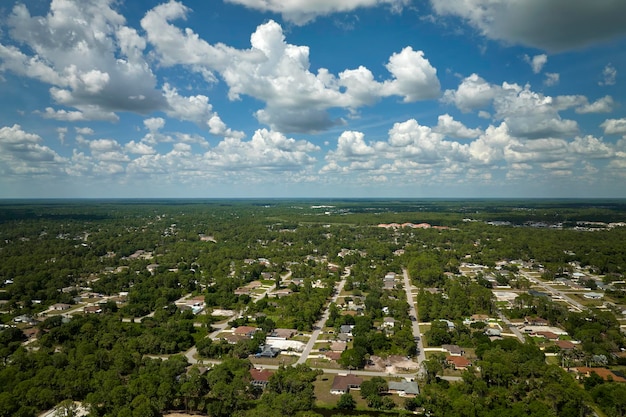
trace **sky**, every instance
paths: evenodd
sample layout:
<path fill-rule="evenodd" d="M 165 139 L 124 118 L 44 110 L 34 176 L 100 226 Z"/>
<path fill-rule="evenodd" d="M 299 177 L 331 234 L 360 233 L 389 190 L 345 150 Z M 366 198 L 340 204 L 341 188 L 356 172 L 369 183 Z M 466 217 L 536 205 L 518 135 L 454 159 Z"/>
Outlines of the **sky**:
<path fill-rule="evenodd" d="M 6 0 L 0 3 L 0 198 L 530 198 L 626 198 L 626 2 L 622 0 L 136 0 Z"/>

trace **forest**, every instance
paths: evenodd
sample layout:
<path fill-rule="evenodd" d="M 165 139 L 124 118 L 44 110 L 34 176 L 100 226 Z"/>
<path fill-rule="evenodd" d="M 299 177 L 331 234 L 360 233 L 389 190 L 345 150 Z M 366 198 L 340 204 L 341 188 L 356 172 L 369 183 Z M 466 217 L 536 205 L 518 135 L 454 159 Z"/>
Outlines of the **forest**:
<path fill-rule="evenodd" d="M 173 410 L 212 416 L 309 416 L 391 412 L 397 414 L 416 412 L 433 416 L 570 416 L 626 414 L 626 384 L 592 375 L 578 381 L 567 367 L 596 361 L 620 375 L 626 369 L 624 333 L 626 247 L 626 202 L 622 200 L 448 200 L 2 200 L 0 208 L 0 416 L 34 416 L 61 404 L 71 416 L 70 400 L 85 403 L 91 416 L 161 416 Z M 326 309 L 329 314 L 326 326 L 337 334 L 342 325 L 352 325 L 353 339 L 337 363 L 344 369 L 362 369 L 372 356 L 415 356 L 416 344 L 404 289 L 384 289 L 382 278 L 388 272 L 401 274 L 404 268 L 413 280 L 419 321 L 431 323 L 423 337 L 429 346 L 455 344 L 474 351 L 476 366 L 459 373 L 459 380 L 449 381 L 445 356 L 428 354 L 418 396 L 394 401 L 380 388 L 387 383 L 368 378 L 361 401 L 358 392 L 339 396 L 335 405 L 320 407 L 314 387 L 324 372 L 310 365 L 280 365 L 264 389 L 251 385 L 252 358 L 270 332 L 280 327 L 310 334 Z M 497 315 L 500 311 L 509 321 L 538 316 L 567 331 L 570 338 L 581 343 L 575 354 L 544 346 L 529 336 L 524 344 L 513 338 L 489 340 L 481 325 L 462 323 L 471 315 Z M 568 279 L 580 269 L 595 277 L 585 284 L 603 288 L 606 308 L 571 311 L 558 302 L 529 291 L 533 285 L 519 274 L 513 260 L 540 271 L 542 281 Z M 209 313 L 220 310 L 241 311 L 239 318 L 229 321 L 230 326 L 254 325 L 261 330 L 252 339 L 234 344 L 207 338 L 223 318 Z M 235 293 L 237 289 L 258 281 L 285 290 L 286 297 L 272 298 Z M 174 304 L 186 296 L 203 298 L 207 314 L 197 315 Z M 491 292 L 497 284 L 520 294 L 506 310 Z M 190 363 L 184 353 L 196 346 L 198 357 L 214 361 L 209 369 Z M 486 269 L 475 277 L 462 276 L 461 269 L 469 261 Z M 394 332 L 378 331 L 384 315 L 395 319 Z M 340 302 L 332 303 L 333 289 L 342 278 L 346 281 Z M 358 315 L 344 314 L 348 302 L 362 306 Z M 391 224 L 425 224 L 429 227 L 378 227 Z M 301 284 L 282 284 L 281 277 L 297 278 Z M 98 307 L 98 314 L 82 313 L 87 306 Z M 72 315 L 56 312 L 55 308 L 71 310 Z M 453 332 L 443 320 L 455 323 Z"/>

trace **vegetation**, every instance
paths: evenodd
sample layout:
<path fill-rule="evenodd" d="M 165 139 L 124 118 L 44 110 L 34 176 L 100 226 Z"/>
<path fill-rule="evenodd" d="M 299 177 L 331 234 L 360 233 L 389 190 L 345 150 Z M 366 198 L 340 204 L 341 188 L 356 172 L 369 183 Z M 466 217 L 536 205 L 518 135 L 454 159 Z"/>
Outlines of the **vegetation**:
<path fill-rule="evenodd" d="M 475 351 L 475 366 L 453 384 L 440 377 L 450 372 L 444 358 L 433 356 L 424 362 L 425 378 L 420 381 L 421 395 L 404 401 L 404 409 L 449 416 L 515 415 L 568 416 L 587 415 L 594 406 L 609 416 L 626 415 L 625 385 L 592 375 L 579 383 L 566 368 L 589 363 L 608 368 L 625 363 L 619 351 L 626 348 L 618 317 L 625 304 L 626 228 L 598 224 L 625 220 L 626 206 L 623 201 L 375 201 L 244 201 L 211 200 L 129 201 L 6 201 L 0 204 L 0 387 L 0 416 L 32 416 L 60 404 L 59 412 L 74 413 L 74 401 L 82 401 L 94 416 L 159 416 L 171 409 L 215 416 L 315 415 L 313 383 L 320 373 L 304 365 L 279 367 L 264 391 L 250 384 L 250 355 L 258 352 L 267 334 L 279 327 L 310 333 L 328 307 L 327 327 L 337 334 L 343 325 L 352 325 L 352 340 L 338 362 L 346 369 L 364 368 L 374 356 L 416 356 L 416 343 L 404 288 L 382 286 L 385 273 L 407 270 L 417 290 L 418 320 L 432 322 L 424 337 L 428 345 L 457 344 Z M 581 343 L 573 353 L 550 346 L 563 368 L 546 362 L 545 352 L 532 339 L 523 344 L 511 338 L 492 342 L 485 334 L 485 324 L 462 322 L 474 313 L 495 316 L 500 311 L 513 321 L 536 316 L 566 330 L 570 338 Z M 605 287 L 605 308 L 574 311 L 532 290 L 533 284 L 519 271 L 540 271 L 544 280 L 569 279 L 576 269 L 601 278 L 586 278 L 582 283 L 591 288 Z M 337 398 L 337 408 L 346 414 L 365 402 L 370 409 L 400 411 L 387 393 L 387 380 L 376 376 L 363 382 L 358 402 L 352 393 Z M 254 337 L 234 344 L 206 337 L 218 320 L 209 313 L 218 309 L 234 310 L 233 326 L 250 325 L 261 329 Z M 236 294 L 234 290 L 260 280 L 290 294 L 283 297 Z M 508 310 L 493 298 L 493 285 L 503 286 L 520 294 Z M 176 303 L 182 297 L 201 297 L 208 313 L 200 316 Z M 200 357 L 216 359 L 218 363 L 209 370 L 190 364 L 185 353 L 195 346 Z M 382 228 L 378 224 L 427 222 L 440 228 Z M 464 262 L 483 265 L 486 269 L 474 275 L 460 275 Z M 329 305 L 335 287 L 346 271 L 344 293 Z M 98 314 L 84 314 L 90 306 L 100 310 Z M 383 327 L 384 319 L 393 319 L 393 326 Z"/>

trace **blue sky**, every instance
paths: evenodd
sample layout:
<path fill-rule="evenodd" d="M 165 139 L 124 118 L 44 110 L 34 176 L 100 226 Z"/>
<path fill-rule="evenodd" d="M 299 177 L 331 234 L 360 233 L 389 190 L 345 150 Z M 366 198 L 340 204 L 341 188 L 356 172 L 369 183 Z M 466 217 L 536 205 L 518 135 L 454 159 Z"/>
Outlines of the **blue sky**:
<path fill-rule="evenodd" d="M 210 1 L 30 0 L 22 2 L 4 1 L 0 9 L 0 198 L 29 197 L 202 197 L 449 197 L 453 198 L 480 197 L 626 197 L 626 3 L 622 0 L 421 0 L 214 0 Z"/>

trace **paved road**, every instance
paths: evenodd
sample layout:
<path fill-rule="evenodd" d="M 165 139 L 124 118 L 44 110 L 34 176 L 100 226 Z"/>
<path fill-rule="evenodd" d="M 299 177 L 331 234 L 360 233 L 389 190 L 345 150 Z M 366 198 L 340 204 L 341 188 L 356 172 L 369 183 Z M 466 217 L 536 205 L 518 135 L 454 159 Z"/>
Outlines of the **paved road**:
<path fill-rule="evenodd" d="M 310 338 L 301 355 L 296 364 L 301 364 L 305 363 L 314 345 L 317 341 L 329 316 L 329 307 L 330 303 L 335 303 L 345 284 L 346 280 L 346 275 L 344 274 L 340 282 L 336 285 L 335 292 L 329 304 L 326 308 L 320 320 L 315 324 L 314 329 Z M 349 274 L 349 271 L 346 273 Z"/>
<path fill-rule="evenodd" d="M 567 294 L 550 286 L 542 281 L 531 276 L 526 272 L 521 271 L 521 274 L 531 282 L 536 285 L 540 286 L 551 294 L 560 296 L 561 298 L 572 306 L 582 311 L 586 310 L 586 307 L 577 301 L 568 296 Z"/>
<path fill-rule="evenodd" d="M 404 282 L 404 286 L 405 288 L 407 301 L 409 305 L 409 314 L 416 319 L 412 323 L 412 329 L 414 337 L 417 338 L 417 347 L 419 352 L 417 358 L 418 363 L 419 365 L 418 376 L 422 377 L 424 373 L 424 369 L 421 363 L 426 359 L 422 339 L 422 335 L 419 326 L 419 320 L 412 292 L 412 287 L 408 273 L 405 267 L 403 270 Z"/>
<path fill-rule="evenodd" d="M 499 310 L 498 309 L 498 314 L 500 319 L 509 327 L 512 332 L 518 339 L 521 343 L 525 343 L 526 339 L 516 326 L 512 324 L 508 318 Z"/>

